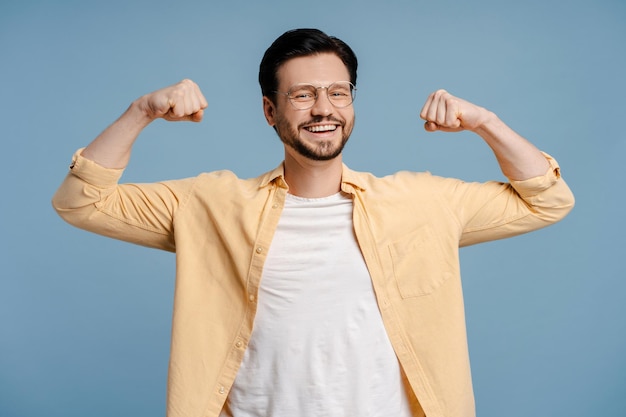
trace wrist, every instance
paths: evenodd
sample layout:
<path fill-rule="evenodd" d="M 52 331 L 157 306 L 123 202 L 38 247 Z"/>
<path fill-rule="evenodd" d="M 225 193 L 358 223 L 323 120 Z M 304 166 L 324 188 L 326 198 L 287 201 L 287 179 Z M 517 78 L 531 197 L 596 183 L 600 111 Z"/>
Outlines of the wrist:
<path fill-rule="evenodd" d="M 152 122 L 156 118 L 153 113 L 150 109 L 146 102 L 145 96 L 142 96 L 131 103 L 130 105 L 122 117 L 125 117 L 135 125 L 141 128 L 145 127 Z"/>
<path fill-rule="evenodd" d="M 504 123 L 500 120 L 496 114 L 486 109 L 482 109 L 482 113 L 476 126 L 471 130 L 478 135 L 483 136 L 486 134 L 492 134 L 498 131 L 503 127 Z"/>

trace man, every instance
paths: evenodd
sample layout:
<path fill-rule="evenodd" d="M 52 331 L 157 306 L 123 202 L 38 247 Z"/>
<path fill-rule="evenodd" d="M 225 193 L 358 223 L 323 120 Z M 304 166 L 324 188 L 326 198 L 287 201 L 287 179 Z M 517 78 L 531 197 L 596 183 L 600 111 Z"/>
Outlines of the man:
<path fill-rule="evenodd" d="M 473 416 L 474 410 L 459 270 L 458 246 L 503 238 L 541 228 L 562 219 L 573 206 L 573 196 L 562 179 L 556 162 L 509 128 L 491 112 L 440 90 L 429 96 L 420 114 L 428 131 L 475 131 L 492 149 L 510 184 L 491 182 L 481 184 L 406 172 L 383 178 L 352 171 L 342 164 L 342 150 L 353 129 L 357 59 L 348 45 L 317 30 L 304 29 L 285 32 L 266 50 L 259 72 L 265 118 L 285 144 L 284 164 L 257 178 L 244 180 L 227 171 L 205 173 L 195 178 L 151 184 L 121 184 L 117 182 L 129 160 L 132 145 L 144 127 L 155 119 L 200 121 L 207 103 L 197 85 L 187 80 L 136 99 L 125 113 L 84 149 L 75 154 L 70 172 L 52 201 L 62 218 L 81 228 L 134 243 L 176 252 L 177 272 L 168 391 L 168 416 Z"/>

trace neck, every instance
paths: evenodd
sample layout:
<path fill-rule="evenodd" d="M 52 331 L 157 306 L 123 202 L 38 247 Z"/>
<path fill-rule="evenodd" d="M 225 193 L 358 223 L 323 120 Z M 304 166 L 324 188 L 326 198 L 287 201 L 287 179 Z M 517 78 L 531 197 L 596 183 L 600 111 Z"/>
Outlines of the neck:
<path fill-rule="evenodd" d="M 340 191 L 341 186 L 342 168 L 342 160 L 341 155 L 329 161 L 316 161 L 303 158 L 297 159 L 286 153 L 284 164 L 285 179 L 289 187 L 289 193 L 300 197 L 311 198 L 317 198 L 326 197 L 335 194 Z"/>

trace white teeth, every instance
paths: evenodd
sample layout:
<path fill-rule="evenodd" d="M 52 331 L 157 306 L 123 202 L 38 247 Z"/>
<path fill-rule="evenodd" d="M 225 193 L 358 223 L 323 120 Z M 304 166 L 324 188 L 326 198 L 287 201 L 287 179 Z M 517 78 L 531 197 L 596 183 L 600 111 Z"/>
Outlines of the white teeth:
<path fill-rule="evenodd" d="M 316 132 L 333 131 L 337 129 L 337 126 L 335 125 L 323 125 L 319 126 L 315 126 L 307 127 L 307 130 L 311 132 Z"/>

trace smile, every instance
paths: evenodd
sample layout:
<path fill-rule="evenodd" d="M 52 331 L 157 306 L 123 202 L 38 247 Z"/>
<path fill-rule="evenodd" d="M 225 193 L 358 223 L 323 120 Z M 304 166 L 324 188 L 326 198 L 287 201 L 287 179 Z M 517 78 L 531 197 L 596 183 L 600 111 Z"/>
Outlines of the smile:
<path fill-rule="evenodd" d="M 337 129 L 337 125 L 319 125 L 317 126 L 304 127 L 307 131 L 316 133 L 321 132 L 334 131 Z"/>

